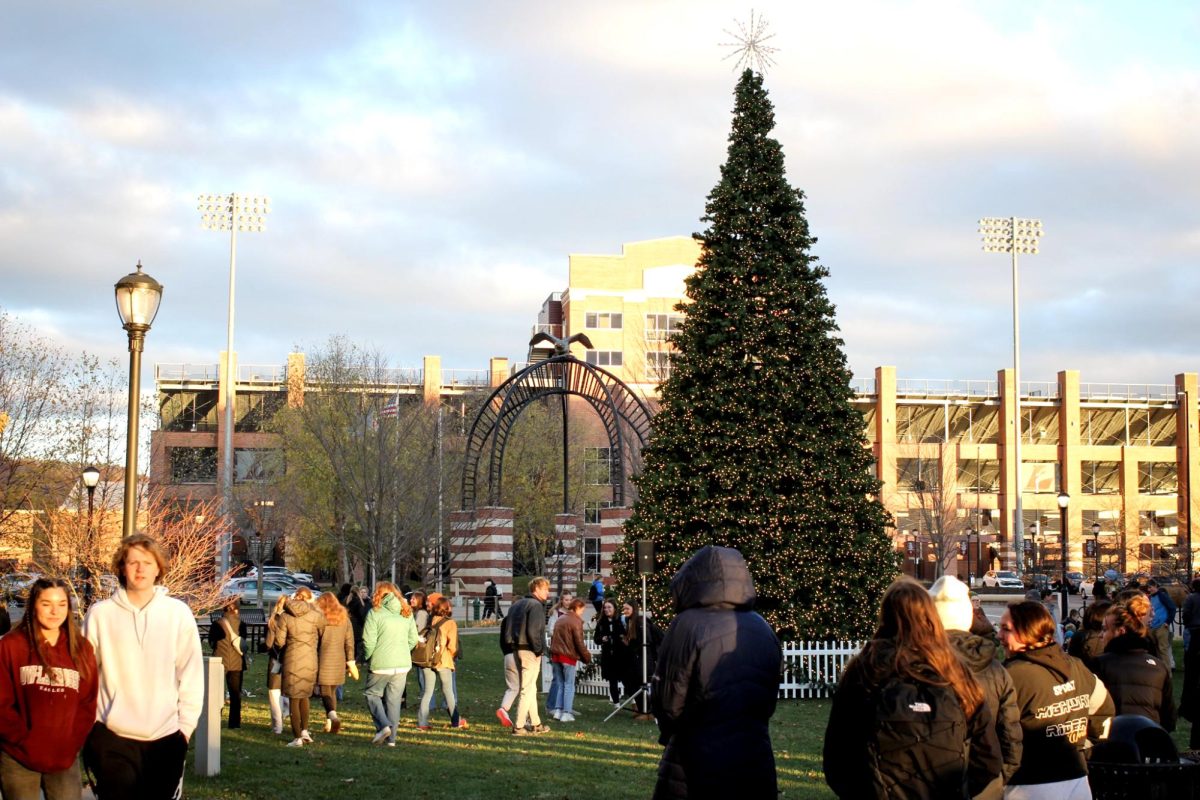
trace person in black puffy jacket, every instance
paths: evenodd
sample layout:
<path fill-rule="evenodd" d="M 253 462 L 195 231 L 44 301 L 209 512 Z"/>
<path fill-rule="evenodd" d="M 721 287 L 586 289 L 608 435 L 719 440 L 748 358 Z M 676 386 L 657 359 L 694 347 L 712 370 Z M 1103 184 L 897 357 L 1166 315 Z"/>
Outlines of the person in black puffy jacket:
<path fill-rule="evenodd" d="M 833 699 L 823 745 L 823 769 L 826 782 L 838 797 L 856 800 L 903 798 L 910 800 L 969 797 L 996 800 L 1002 796 L 1002 759 L 994 723 L 981 686 L 950 644 L 929 593 L 918 582 L 902 576 L 884 592 L 876 633 L 844 670 Z"/>
<path fill-rule="evenodd" d="M 776 707 L 782 660 L 781 645 L 768 623 L 752 609 L 756 596 L 752 579 L 741 554 L 735 549 L 707 545 L 690 558 L 672 579 L 670 589 L 677 614 L 663 639 L 653 680 L 652 704 L 660 729 L 660 743 L 665 745 L 654 793 L 655 799 L 717 797 L 775 798 L 777 793 L 777 777 L 768 725 Z"/>
<path fill-rule="evenodd" d="M 1176 715 L 1171 674 L 1166 664 L 1150 652 L 1153 645 L 1147 638 L 1148 632 L 1144 624 L 1125 607 L 1119 604 L 1111 607 L 1104 618 L 1103 627 L 1104 652 L 1095 661 L 1094 672 L 1102 681 L 1113 698 L 1118 714 L 1136 714 L 1145 716 L 1169 731 L 1175 730 Z"/>
<path fill-rule="evenodd" d="M 1013 683 L 1007 671 L 998 659 L 998 645 L 996 641 L 969 632 L 974 618 L 974 610 L 967 586 L 954 576 L 946 575 L 934 582 L 929 591 L 950 643 L 978 681 L 984 693 L 984 700 L 994 721 L 996 734 L 1003 760 L 1002 778 L 1006 784 L 1020 766 L 1023 736 Z"/>

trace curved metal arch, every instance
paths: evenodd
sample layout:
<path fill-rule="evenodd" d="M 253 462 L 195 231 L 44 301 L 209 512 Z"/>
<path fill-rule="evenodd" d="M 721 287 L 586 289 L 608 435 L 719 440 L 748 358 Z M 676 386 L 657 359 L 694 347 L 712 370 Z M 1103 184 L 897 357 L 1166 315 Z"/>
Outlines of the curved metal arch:
<path fill-rule="evenodd" d="M 651 413 L 643 401 L 618 378 L 606 370 L 584 362 L 569 354 L 534 363 L 512 376 L 493 392 L 477 413 L 468 434 L 462 481 L 462 508 L 473 509 L 476 505 L 479 465 L 490 440 L 487 493 L 489 505 L 499 505 L 503 474 L 503 458 L 508 436 L 515 422 L 530 403 L 547 397 L 569 395 L 581 397 L 593 407 L 604 426 L 616 467 L 614 471 L 613 500 L 616 505 L 624 505 L 625 461 L 625 443 L 636 438 L 639 448 L 645 446 L 650 431 Z"/>

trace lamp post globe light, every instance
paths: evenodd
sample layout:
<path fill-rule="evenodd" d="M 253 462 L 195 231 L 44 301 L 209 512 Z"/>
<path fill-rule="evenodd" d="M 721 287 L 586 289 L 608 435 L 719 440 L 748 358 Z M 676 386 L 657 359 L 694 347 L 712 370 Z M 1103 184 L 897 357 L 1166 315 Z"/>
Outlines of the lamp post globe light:
<path fill-rule="evenodd" d="M 87 523 L 84 547 L 84 555 L 82 569 L 84 600 L 84 606 L 90 605 L 93 593 L 90 566 L 95 549 L 93 521 L 94 501 L 94 494 L 100 478 L 100 471 L 94 466 L 88 466 L 81 472 L 81 480 L 87 491 L 88 501 Z"/>
<path fill-rule="evenodd" d="M 136 529 L 137 460 L 138 448 L 141 356 L 145 338 L 155 319 L 161 299 L 163 288 L 160 283 L 145 273 L 139 259 L 136 271 L 123 277 L 115 284 L 115 300 L 122 324 L 127 333 L 130 358 L 129 390 L 127 416 L 127 434 L 123 518 L 123 538 L 132 535 Z"/>
<path fill-rule="evenodd" d="M 1022 437 L 1020 364 L 1018 254 L 1038 254 L 1038 244 L 1043 232 L 1041 220 L 1010 217 L 986 217 L 979 220 L 979 232 L 982 236 L 982 248 L 985 253 L 1011 253 L 1012 272 L 1014 405 L 1016 419 L 1014 457 L 1016 463 L 1015 522 L 1011 527 L 1013 534 L 1012 548 L 1015 555 L 1015 565 L 1019 571 L 1022 564 L 1023 484 L 1021 446 Z"/>
<path fill-rule="evenodd" d="M 1062 607 L 1062 620 L 1066 620 L 1068 612 L 1068 598 L 1069 592 L 1068 569 L 1069 536 L 1068 525 L 1068 508 L 1071 497 L 1064 491 L 1058 494 L 1057 501 L 1060 511 L 1062 538 L 1062 572 L 1061 585 Z"/>

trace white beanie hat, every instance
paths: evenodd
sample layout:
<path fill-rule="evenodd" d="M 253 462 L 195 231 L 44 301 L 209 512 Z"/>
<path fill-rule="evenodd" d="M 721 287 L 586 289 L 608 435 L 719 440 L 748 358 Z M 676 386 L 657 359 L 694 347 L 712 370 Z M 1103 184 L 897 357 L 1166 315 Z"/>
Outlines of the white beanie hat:
<path fill-rule="evenodd" d="M 940 618 L 946 630 L 969 631 L 973 620 L 974 610 L 970 599 L 968 586 L 952 575 L 944 575 L 935 582 L 929 590 Z"/>

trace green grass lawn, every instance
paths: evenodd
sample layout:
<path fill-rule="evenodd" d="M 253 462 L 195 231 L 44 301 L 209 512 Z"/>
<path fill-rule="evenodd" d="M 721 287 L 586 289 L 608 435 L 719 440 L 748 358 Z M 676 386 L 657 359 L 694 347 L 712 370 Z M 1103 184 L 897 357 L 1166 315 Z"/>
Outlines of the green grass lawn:
<path fill-rule="evenodd" d="M 423 735 L 415 731 L 415 705 L 404 712 L 397 748 L 371 746 L 373 728 L 362 699 L 360 683 L 350 682 L 340 711 L 343 729 L 336 737 L 321 732 L 324 717 L 319 701 L 314 700 L 310 727 L 316 742 L 301 749 L 286 748 L 291 733 L 277 736 L 270 732 L 265 694 L 265 657 L 258 656 L 246 684 L 257 696 L 244 702 L 242 729 L 222 732 L 222 775 L 209 779 L 193 775 L 190 763 L 185 781 L 188 798 L 376 798 L 395 797 L 505 800 L 509 798 L 567 798 L 619 800 L 651 796 L 660 752 L 654 722 L 635 722 L 627 710 L 603 723 L 612 707 L 600 697 L 576 697 L 576 707 L 583 713 L 574 724 L 560 724 L 546 718 L 553 731 L 540 737 L 513 738 L 493 716 L 503 689 L 502 662 L 494 631 L 464 636 L 465 659 L 460 664 L 458 682 L 462 712 L 470 721 L 469 731 L 449 730 L 444 713 L 433 718 L 434 731 Z M 781 701 L 770 726 L 783 798 L 829 798 L 821 772 L 821 750 L 830 701 Z M 1181 721 L 1174 737 L 1180 751 L 1187 748 L 1189 723 Z M 1176 700 L 1182 689 L 1182 668 L 1175 672 Z M 1181 643 L 1176 639 L 1176 658 L 1182 667 Z M 415 677 L 409 677 L 410 693 L 417 693 Z M 545 696 L 541 694 L 539 708 L 544 711 Z"/>
<path fill-rule="evenodd" d="M 316 742 L 301 749 L 285 747 L 291 733 L 276 736 L 270 731 L 265 688 L 265 656 L 257 657 L 245 684 L 256 696 L 243 702 L 243 728 L 222 731 L 221 776 L 210 778 L 195 776 L 190 761 L 184 785 L 188 798 L 379 798 L 438 798 L 503 800 L 507 798 L 578 798 L 615 800 L 651 796 L 661 751 L 654 722 L 635 722 L 628 710 L 603 723 L 612 706 L 602 697 L 576 697 L 576 708 L 583 713 L 575 723 L 561 724 L 546 718 L 553 731 L 537 737 L 514 738 L 493 716 L 503 690 L 502 660 L 494 632 L 464 636 L 465 659 L 460 663 L 458 683 L 462 713 L 470 722 L 470 730 L 449 730 L 444 712 L 434 717 L 432 733 L 416 733 L 415 704 L 404 712 L 396 748 L 371 746 L 373 727 L 361 696 L 362 683 L 349 682 L 341 708 L 342 732 L 335 736 L 322 733 L 324 715 L 319 700 L 314 700 L 310 729 Z M 781 701 L 771 727 L 781 788 L 786 798 L 832 797 L 821 776 L 820 755 L 829 701 Z M 409 676 L 409 695 L 417 694 L 416 678 Z M 538 707 L 544 711 L 544 694 Z"/>

